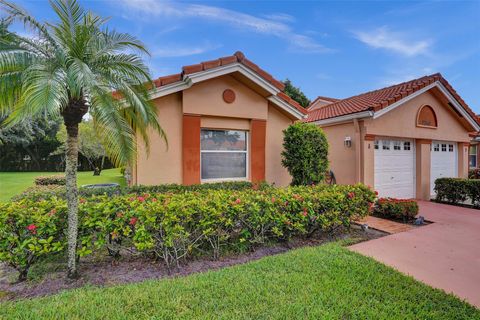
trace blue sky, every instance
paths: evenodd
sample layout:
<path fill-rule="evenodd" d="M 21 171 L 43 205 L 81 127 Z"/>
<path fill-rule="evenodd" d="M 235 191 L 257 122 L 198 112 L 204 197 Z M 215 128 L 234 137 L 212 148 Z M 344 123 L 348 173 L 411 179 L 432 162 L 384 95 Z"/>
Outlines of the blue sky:
<path fill-rule="evenodd" d="M 312 99 L 319 95 L 342 98 L 440 71 L 475 112 L 480 113 L 480 1 L 431 1 L 427 2 L 409 1 L 228 1 L 188 2 L 149 0 L 81 1 L 83 5 L 101 15 L 111 17 L 110 26 L 120 31 L 134 34 L 146 43 L 152 54 L 148 61 L 154 77 L 179 72 L 181 66 L 232 54 L 238 50 L 243 51 L 247 57 L 279 79 L 289 78 Z M 46 1 L 20 0 L 20 4 L 42 20 L 51 20 L 54 16 Z"/>

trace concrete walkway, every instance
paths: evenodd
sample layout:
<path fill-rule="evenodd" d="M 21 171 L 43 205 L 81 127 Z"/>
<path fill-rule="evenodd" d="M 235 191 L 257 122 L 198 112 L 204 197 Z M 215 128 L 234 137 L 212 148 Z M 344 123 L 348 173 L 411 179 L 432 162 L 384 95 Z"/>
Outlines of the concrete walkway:
<path fill-rule="evenodd" d="M 433 223 L 429 225 L 350 246 L 352 250 L 374 258 L 433 287 L 440 288 L 452 293 L 480 308 L 480 210 L 471 209 L 429 202 L 419 202 L 420 214 Z"/>

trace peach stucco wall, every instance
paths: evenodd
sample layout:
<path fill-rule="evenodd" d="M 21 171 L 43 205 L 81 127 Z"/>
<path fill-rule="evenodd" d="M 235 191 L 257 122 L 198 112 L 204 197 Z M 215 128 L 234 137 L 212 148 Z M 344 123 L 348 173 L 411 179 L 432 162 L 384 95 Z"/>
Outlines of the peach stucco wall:
<path fill-rule="evenodd" d="M 283 149 L 283 135 L 282 131 L 292 124 L 292 121 L 272 106 L 268 106 L 267 130 L 266 135 L 266 180 L 271 183 L 275 183 L 278 186 L 285 186 L 291 183 L 291 177 L 287 170 L 281 165 L 281 153 Z"/>
<path fill-rule="evenodd" d="M 418 199 L 430 199 L 430 145 L 432 140 L 452 141 L 458 143 L 458 166 L 459 176 L 465 177 L 467 173 L 468 160 L 466 143 L 470 140 L 469 129 L 464 127 L 458 117 L 449 106 L 440 101 L 432 92 L 428 91 L 410 100 L 376 119 L 370 118 L 357 123 L 353 121 L 346 123 L 322 127 L 327 136 L 330 147 L 330 165 L 339 184 L 350 184 L 360 181 L 373 187 L 374 181 L 374 161 L 373 140 L 377 137 L 392 137 L 416 139 L 416 192 Z M 436 114 L 438 128 L 429 128 L 417 126 L 417 113 L 423 105 L 430 105 Z M 348 136 L 352 137 L 352 148 L 347 148 L 344 144 L 344 139 Z"/>
<path fill-rule="evenodd" d="M 353 122 L 331 126 L 326 126 L 322 127 L 327 137 L 329 145 L 329 157 L 330 167 L 334 174 L 338 184 L 355 184 L 356 171 L 355 150 L 356 144 L 360 142 L 354 140 L 355 133 L 355 128 Z M 344 141 L 347 136 L 352 137 L 352 146 L 349 148 L 345 146 Z"/>
<path fill-rule="evenodd" d="M 146 185 L 169 183 L 182 183 L 182 111 L 181 94 L 173 94 L 157 99 L 154 102 L 157 107 L 160 125 L 167 134 L 168 148 L 164 141 L 158 134 L 151 131 L 149 136 L 150 138 L 150 153 L 148 156 L 140 138 L 138 141 L 138 150 L 136 172 L 136 183 Z"/>
<path fill-rule="evenodd" d="M 134 169 L 133 183 L 148 185 L 167 183 L 183 183 L 182 154 L 182 125 L 184 115 L 195 115 L 200 117 L 200 128 L 251 130 L 252 121 L 266 120 L 265 153 L 265 179 L 269 182 L 279 185 L 288 185 L 291 179 L 286 169 L 281 166 L 281 156 L 283 137 L 282 130 L 292 123 L 293 119 L 269 104 L 267 99 L 250 87 L 233 77 L 227 75 L 202 82 L 194 85 L 189 89 L 157 99 L 154 102 L 158 109 L 160 124 L 166 133 L 168 141 L 168 150 L 164 141 L 157 134 L 150 132 L 150 152 L 149 156 L 140 142 L 138 148 L 137 163 Z M 222 94 L 225 89 L 232 89 L 237 97 L 233 103 L 226 103 L 223 99 Z"/>

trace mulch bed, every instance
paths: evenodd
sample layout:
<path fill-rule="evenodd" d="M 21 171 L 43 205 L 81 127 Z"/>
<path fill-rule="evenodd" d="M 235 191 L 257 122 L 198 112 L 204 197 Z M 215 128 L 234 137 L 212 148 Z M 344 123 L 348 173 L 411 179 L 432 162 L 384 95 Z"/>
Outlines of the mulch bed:
<path fill-rule="evenodd" d="M 199 258 L 187 262 L 169 273 L 164 264 L 143 258 L 127 256 L 123 257 L 118 261 L 114 261 L 111 257 L 99 253 L 96 257 L 83 260 L 79 265 L 80 279 L 74 281 L 65 279 L 65 264 L 58 262 L 49 266 L 45 264 L 47 271 L 37 279 L 19 283 L 15 283 L 17 272 L 11 268 L 0 264 L 0 301 L 23 299 L 50 295 L 65 290 L 87 286 L 109 286 L 119 284 L 134 283 L 150 279 L 184 276 L 189 274 L 219 269 L 256 260 L 263 257 L 282 253 L 297 248 L 308 246 L 315 246 L 342 239 L 360 242 L 378 238 L 388 234 L 372 229 L 363 232 L 359 226 L 353 226 L 351 230 L 339 230 L 333 235 L 323 235 L 310 239 L 294 239 L 289 242 L 256 248 L 253 252 L 242 254 L 222 257 L 218 260 L 213 260 L 208 257 Z"/>

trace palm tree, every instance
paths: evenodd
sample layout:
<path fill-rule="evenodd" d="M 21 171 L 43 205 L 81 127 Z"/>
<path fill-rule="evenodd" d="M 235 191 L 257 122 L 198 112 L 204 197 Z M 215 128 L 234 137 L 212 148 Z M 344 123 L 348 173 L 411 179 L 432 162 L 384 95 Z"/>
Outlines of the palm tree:
<path fill-rule="evenodd" d="M 148 140 L 147 131 L 153 129 L 165 138 L 164 133 L 159 125 L 155 109 L 148 97 L 148 90 L 151 86 L 151 80 L 148 69 L 140 55 L 149 53 L 142 43 L 131 35 L 110 30 L 106 26 L 107 19 L 102 18 L 89 11 L 85 11 L 75 0 L 51 0 L 50 4 L 59 19 L 54 23 L 42 23 L 18 6 L 5 0 L 0 0 L 0 6 L 7 14 L 7 24 L 14 21 L 22 23 L 33 32 L 33 37 L 29 38 L 10 33 L 0 39 L 0 116 L 8 114 L 7 125 L 11 126 L 26 119 L 40 115 L 47 116 L 61 116 L 67 131 L 66 152 L 66 182 L 68 213 L 68 277 L 73 278 L 78 276 L 76 260 L 78 213 L 77 167 L 78 157 L 78 134 L 79 124 L 88 112 L 95 123 L 95 130 L 108 152 L 109 157 L 117 164 L 125 164 L 133 161 L 136 150 L 136 134 L 142 137 L 148 149 Z"/>

